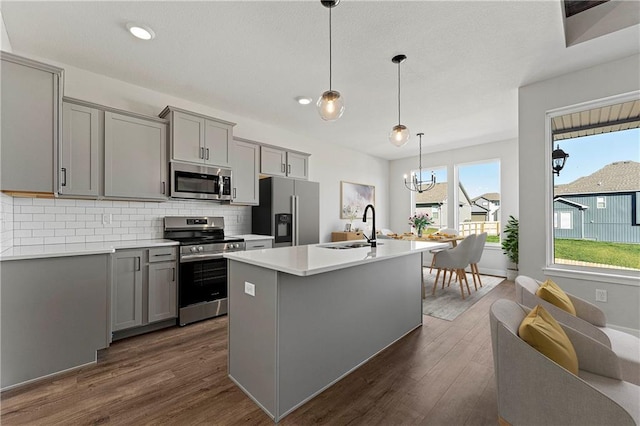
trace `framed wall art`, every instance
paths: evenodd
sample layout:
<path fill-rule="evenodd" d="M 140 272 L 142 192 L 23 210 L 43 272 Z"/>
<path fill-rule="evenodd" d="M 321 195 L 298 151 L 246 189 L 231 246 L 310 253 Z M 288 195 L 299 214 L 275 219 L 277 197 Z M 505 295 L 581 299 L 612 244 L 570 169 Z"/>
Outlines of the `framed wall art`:
<path fill-rule="evenodd" d="M 341 219 L 347 219 L 362 218 L 365 207 L 369 204 L 375 205 L 375 186 L 363 184 L 341 181 Z M 367 217 L 371 217 L 371 211 Z"/>

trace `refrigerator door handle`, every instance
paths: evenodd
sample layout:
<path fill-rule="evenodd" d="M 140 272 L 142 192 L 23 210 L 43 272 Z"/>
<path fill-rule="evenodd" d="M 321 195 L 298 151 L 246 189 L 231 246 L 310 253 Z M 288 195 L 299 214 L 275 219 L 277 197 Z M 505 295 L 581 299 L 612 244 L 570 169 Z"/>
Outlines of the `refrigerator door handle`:
<path fill-rule="evenodd" d="M 297 247 L 300 243 L 299 238 L 299 198 L 298 196 L 294 196 L 295 208 L 294 224 L 295 230 L 294 234 L 295 240 L 295 244 Z"/>
<path fill-rule="evenodd" d="M 294 195 L 291 195 L 290 199 L 291 203 L 292 223 L 291 230 L 292 234 L 291 245 L 293 246 L 297 245 L 297 241 L 296 243 L 297 237 L 296 233 L 297 227 L 297 219 L 296 202 L 296 198 L 298 198 Z"/>

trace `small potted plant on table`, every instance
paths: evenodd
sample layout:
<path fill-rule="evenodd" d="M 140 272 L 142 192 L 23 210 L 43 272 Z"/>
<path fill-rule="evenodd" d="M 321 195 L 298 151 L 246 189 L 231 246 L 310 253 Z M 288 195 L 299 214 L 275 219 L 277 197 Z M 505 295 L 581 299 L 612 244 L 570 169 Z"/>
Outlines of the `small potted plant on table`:
<path fill-rule="evenodd" d="M 418 237 L 423 237 L 423 232 L 427 226 L 433 223 L 432 218 L 426 213 L 420 213 L 416 212 L 414 215 L 409 217 L 409 224 L 416 229 Z"/>
<path fill-rule="evenodd" d="M 359 207 L 352 205 L 348 205 L 350 206 L 345 205 L 342 210 L 343 216 L 349 219 L 349 223 L 345 225 L 345 231 L 348 232 L 352 232 L 354 231 L 353 226 L 353 220 L 359 215 L 358 208 Z"/>

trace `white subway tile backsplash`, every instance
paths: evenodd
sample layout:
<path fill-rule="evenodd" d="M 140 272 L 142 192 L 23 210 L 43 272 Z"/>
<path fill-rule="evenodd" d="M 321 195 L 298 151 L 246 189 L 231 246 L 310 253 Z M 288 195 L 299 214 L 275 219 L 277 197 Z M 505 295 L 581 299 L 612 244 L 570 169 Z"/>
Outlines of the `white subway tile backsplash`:
<path fill-rule="evenodd" d="M 64 244 L 65 242 L 65 237 L 45 237 L 44 240 L 44 244 Z"/>
<path fill-rule="evenodd" d="M 86 241 L 85 236 L 67 236 L 69 237 L 65 237 L 65 243 L 69 244 L 72 243 L 85 243 Z"/>
<path fill-rule="evenodd" d="M 201 216 L 223 216 L 225 220 L 225 232 L 229 235 L 250 233 L 251 207 L 231 206 L 208 202 L 179 200 L 162 203 L 156 202 L 85 200 L 13 198 L 3 194 L 0 197 L 0 230 L 2 246 L 13 245 L 51 244 L 82 242 L 112 241 L 163 238 L 163 217 L 168 216 L 190 215 Z M 112 223 L 103 224 L 103 215 L 108 215 Z"/>
<path fill-rule="evenodd" d="M 65 209 L 69 209 L 73 207 L 53 206 L 46 206 L 45 209 L 45 213 L 51 214 L 62 213 L 66 213 L 64 212 L 71 213 Z"/>

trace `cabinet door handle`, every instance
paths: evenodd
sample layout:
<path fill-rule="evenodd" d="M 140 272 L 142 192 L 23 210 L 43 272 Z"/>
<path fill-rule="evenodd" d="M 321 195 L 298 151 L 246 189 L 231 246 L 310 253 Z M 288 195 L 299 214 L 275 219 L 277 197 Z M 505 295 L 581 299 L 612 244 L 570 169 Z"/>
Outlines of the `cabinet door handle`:
<path fill-rule="evenodd" d="M 175 282 L 176 280 L 176 268 L 174 268 L 176 267 L 172 268 L 172 282 Z"/>
<path fill-rule="evenodd" d="M 236 189 L 234 186 L 233 191 L 233 197 L 235 200 L 236 196 Z"/>
<path fill-rule="evenodd" d="M 281 172 L 284 173 L 285 173 L 285 165 L 283 162 L 281 165 Z"/>
<path fill-rule="evenodd" d="M 162 194 L 166 194 L 166 185 L 164 181 L 162 183 Z"/>
<path fill-rule="evenodd" d="M 199 158 L 204 159 L 204 148 L 202 147 L 200 147 Z"/>
<path fill-rule="evenodd" d="M 142 270 L 141 269 L 141 258 L 139 257 L 135 257 L 137 266 L 135 266 L 135 270 L 138 271 Z"/>
<path fill-rule="evenodd" d="M 291 165 L 288 165 L 288 172 L 286 173 L 291 174 Z"/>
<path fill-rule="evenodd" d="M 66 186 L 67 184 L 67 169 L 65 168 L 61 168 L 61 169 L 63 176 L 63 180 L 61 186 Z"/>
<path fill-rule="evenodd" d="M 209 160 L 209 148 L 206 148 L 206 160 Z"/>

